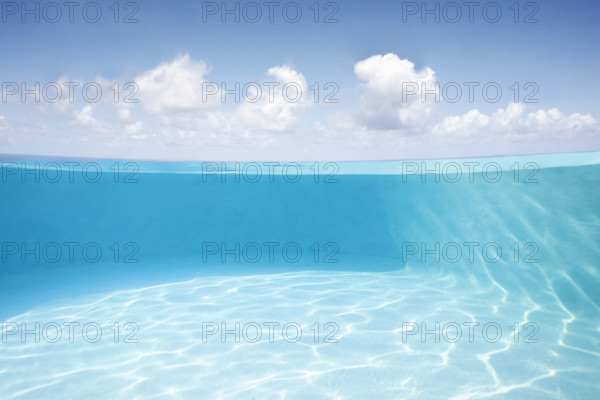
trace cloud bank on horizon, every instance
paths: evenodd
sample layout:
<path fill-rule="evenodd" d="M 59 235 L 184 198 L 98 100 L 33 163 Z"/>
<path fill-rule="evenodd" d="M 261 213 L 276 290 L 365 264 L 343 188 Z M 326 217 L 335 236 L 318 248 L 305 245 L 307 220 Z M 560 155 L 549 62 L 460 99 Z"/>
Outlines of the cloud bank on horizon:
<path fill-rule="evenodd" d="M 25 153 L 27 149 L 19 145 L 19 134 L 56 138 L 63 143 L 66 155 L 77 155 L 76 150 L 81 143 L 96 143 L 98 152 L 89 156 L 106 157 L 118 147 L 128 148 L 142 158 L 189 159 L 211 159 L 211 149 L 229 147 L 228 152 L 250 159 L 254 153 L 261 158 L 308 158 L 312 146 L 322 147 L 319 157 L 330 154 L 332 159 L 387 158 L 412 154 L 417 157 L 438 156 L 477 156 L 498 154 L 498 144 L 503 143 L 509 154 L 530 153 L 548 143 L 553 144 L 547 151 L 560 152 L 574 143 L 598 143 L 600 124 L 596 116 L 578 113 L 566 114 L 556 108 L 542 109 L 511 102 L 488 115 L 474 108 L 461 115 L 436 115 L 437 107 L 444 99 L 436 80 L 436 71 L 427 66 L 416 70 L 414 63 L 395 54 L 370 56 L 353 64 L 359 95 L 356 108 L 322 114 L 322 119 L 306 118 L 314 108 L 327 108 L 326 97 L 334 104 L 340 101 L 332 96 L 339 88 L 323 93 L 323 88 L 311 88 L 302 72 L 284 64 L 267 68 L 263 77 L 244 85 L 237 83 L 229 85 L 209 79 L 212 69 L 206 61 L 183 54 L 140 73 L 133 78 L 127 91 L 110 90 L 113 79 L 98 76 L 94 81 L 107 93 L 96 102 L 89 96 L 82 106 L 65 95 L 53 104 L 46 101 L 27 103 L 31 114 L 40 117 L 36 126 L 27 125 L 7 115 L 0 116 L 0 144 L 3 152 Z M 63 86 L 83 87 L 86 82 L 63 75 L 55 80 Z M 1 96 L 16 103 L 20 97 L 5 91 Z M 445 154 L 444 149 L 459 149 L 465 145 L 472 150 Z M 132 101 L 114 101 L 116 93 Z"/>

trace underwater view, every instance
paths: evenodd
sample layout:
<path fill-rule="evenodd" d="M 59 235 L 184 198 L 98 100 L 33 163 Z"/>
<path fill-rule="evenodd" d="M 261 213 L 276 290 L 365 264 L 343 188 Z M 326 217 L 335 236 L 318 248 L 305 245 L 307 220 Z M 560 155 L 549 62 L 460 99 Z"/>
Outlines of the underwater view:
<path fill-rule="evenodd" d="M 600 391 L 600 195 L 600 152 L 571 154 L 435 160 L 362 162 L 163 162 L 134 162 L 90 159 L 3 157 L 1 182 L 0 347 L 0 398 L 5 399 L 448 399 L 595 399 Z"/>

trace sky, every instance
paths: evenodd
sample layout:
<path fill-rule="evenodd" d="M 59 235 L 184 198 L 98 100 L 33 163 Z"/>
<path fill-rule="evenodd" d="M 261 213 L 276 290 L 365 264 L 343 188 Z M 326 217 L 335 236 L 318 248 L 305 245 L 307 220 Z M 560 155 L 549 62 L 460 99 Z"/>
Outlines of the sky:
<path fill-rule="evenodd" d="M 3 53 L 0 65 L 0 154 L 169 160 L 373 160 L 468 157 L 600 150 L 600 112 L 596 95 L 600 90 L 600 2 L 594 1 L 386 1 L 217 1 L 141 1 L 127 2 L 0 2 L 0 31 Z"/>

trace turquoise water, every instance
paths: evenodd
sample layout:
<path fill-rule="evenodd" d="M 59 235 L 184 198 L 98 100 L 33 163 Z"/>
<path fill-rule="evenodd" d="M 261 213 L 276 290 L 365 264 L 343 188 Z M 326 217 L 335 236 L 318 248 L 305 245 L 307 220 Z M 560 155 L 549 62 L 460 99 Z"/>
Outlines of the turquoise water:
<path fill-rule="evenodd" d="M 328 163 L 273 166 L 272 175 L 261 162 L 262 175 L 256 175 L 256 164 L 240 164 L 241 172 L 216 173 L 214 163 L 165 163 L 80 160 L 70 176 L 66 161 L 3 157 L 0 210 L 2 254 L 0 277 L 2 336 L 0 343 L 0 394 L 6 399 L 73 398 L 100 399 L 181 399 L 224 398 L 331 399 L 395 398 L 436 399 L 519 398 L 595 399 L 600 391 L 600 270 L 598 264 L 600 249 L 600 153 L 417 162 Z M 414 169 L 434 171 L 438 162 L 439 173 L 423 175 Z M 466 162 L 478 162 L 469 175 Z M 455 164 L 461 167 L 462 177 L 457 178 Z M 95 169 L 103 172 L 95 183 Z M 84 336 L 82 326 L 93 327 Z M 89 167 L 84 179 L 80 168 Z"/>

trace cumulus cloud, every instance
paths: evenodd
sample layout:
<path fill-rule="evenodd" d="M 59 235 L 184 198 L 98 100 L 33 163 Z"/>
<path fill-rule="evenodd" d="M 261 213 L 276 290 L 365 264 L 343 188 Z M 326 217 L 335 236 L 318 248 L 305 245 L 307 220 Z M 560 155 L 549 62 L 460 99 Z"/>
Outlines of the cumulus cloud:
<path fill-rule="evenodd" d="M 75 121 L 81 125 L 85 127 L 94 127 L 99 124 L 93 116 L 93 107 L 91 104 L 84 107 L 79 111 L 75 113 Z"/>
<path fill-rule="evenodd" d="M 72 78 L 67 75 L 62 75 L 52 83 L 53 89 L 47 92 L 43 100 L 39 103 L 31 104 L 39 109 L 44 117 L 44 122 L 52 124 L 53 122 L 64 123 L 69 126 L 85 130 L 79 135 L 83 138 L 87 134 L 99 133 L 108 134 L 116 132 L 123 132 L 130 133 L 132 127 L 142 123 L 134 120 L 132 110 L 136 104 L 130 101 L 135 99 L 137 95 L 135 85 L 131 82 L 123 82 L 97 75 L 93 80 L 86 80 L 78 78 Z M 19 131 L 31 131 L 24 126 L 19 125 Z M 49 102 L 48 98 L 55 99 Z"/>
<path fill-rule="evenodd" d="M 294 128 L 310 104 L 308 97 L 308 85 L 304 76 L 287 65 L 271 67 L 267 72 L 266 82 L 273 86 L 272 94 L 263 92 L 256 103 L 244 102 L 234 111 L 233 115 L 239 125 L 245 129 L 256 130 L 263 129 L 278 132 L 288 131 Z M 250 98 L 257 97 L 254 93 Z"/>
<path fill-rule="evenodd" d="M 136 121 L 136 122 L 129 124 L 125 126 L 125 130 L 126 132 L 131 134 L 135 134 L 139 133 L 142 129 L 143 125 L 141 121 Z"/>
<path fill-rule="evenodd" d="M 406 59 L 402 59 L 392 53 L 384 55 L 376 55 L 355 63 L 354 72 L 357 77 L 365 83 L 361 85 L 364 91 L 360 99 L 360 110 L 355 114 L 358 123 L 371 129 L 382 129 L 391 130 L 409 127 L 413 128 L 422 126 L 432 118 L 436 104 L 436 96 L 440 96 L 435 84 L 436 76 L 434 71 L 430 67 L 425 67 L 416 72 L 414 63 Z"/>
<path fill-rule="evenodd" d="M 32 104 L 28 106 L 42 110 L 43 128 L 23 123 L 9 115 L 11 126 L 0 116 L 0 144 L 12 143 L 8 133 L 18 132 L 22 137 L 30 135 L 33 144 L 38 140 L 33 134 L 55 135 L 67 143 L 91 143 L 112 146 L 111 149 L 144 144 L 160 153 L 174 147 L 196 157 L 213 157 L 212 152 L 199 153 L 200 149 L 217 149 L 224 152 L 234 148 L 247 150 L 248 159 L 263 149 L 263 159 L 277 159 L 282 154 L 295 155 L 300 148 L 309 159 L 318 149 L 325 159 L 331 153 L 332 159 L 391 158 L 442 155 L 483 155 L 491 151 L 506 152 L 534 148 L 541 143 L 550 143 L 543 151 L 563 150 L 562 144 L 579 142 L 582 146 L 569 148 L 577 150 L 586 144 L 599 142 L 600 122 L 590 114 L 564 114 L 557 109 L 528 110 L 523 104 L 512 103 L 489 114 L 475 108 L 462 114 L 433 119 L 441 95 L 437 90 L 435 71 L 427 67 L 417 70 L 412 62 L 391 53 L 373 56 L 357 62 L 354 67 L 359 93 L 356 109 L 339 109 L 340 105 L 321 109 L 318 120 L 308 113 L 314 106 L 307 77 L 289 65 L 277 65 L 265 70 L 265 74 L 254 79 L 257 84 L 241 91 L 244 96 L 238 104 L 234 95 L 221 96 L 221 91 L 214 85 L 210 96 L 203 95 L 210 68 L 206 62 L 194 59 L 186 54 L 154 66 L 132 79 L 137 86 L 135 96 L 140 103 L 124 103 L 124 96 L 132 93 L 131 87 L 125 89 L 126 82 L 119 80 L 120 100 L 114 101 L 114 80 L 99 76 L 95 78 L 105 93 L 97 103 L 82 102 L 80 90 L 74 103 L 65 96 L 57 103 Z M 57 81 L 61 87 L 74 81 L 81 87 L 87 81 L 63 75 Z M 95 137 L 103 138 L 94 142 Z"/>
<path fill-rule="evenodd" d="M 566 115 L 562 113 L 556 108 L 526 113 L 525 105 L 518 103 L 512 103 L 504 109 L 499 109 L 488 116 L 475 109 L 471 110 L 462 116 L 449 116 L 444 118 L 442 122 L 435 125 L 432 131 L 434 135 L 450 138 L 476 138 L 485 139 L 491 137 L 505 136 L 513 139 L 564 138 L 584 134 L 595 134 L 599 133 L 600 126 L 597 120 L 589 114 L 584 115 L 577 113 Z"/>
<path fill-rule="evenodd" d="M 171 112 L 196 111 L 206 108 L 213 104 L 203 100 L 203 89 L 204 77 L 212 70 L 205 62 L 192 60 L 188 53 L 169 62 L 161 64 L 155 68 L 145 72 L 136 77 L 135 81 L 139 88 L 139 99 L 144 108 L 152 114 L 166 114 Z M 217 98 L 211 95 L 210 99 Z"/>
<path fill-rule="evenodd" d="M 479 132 L 490 124 L 490 117 L 481 113 L 478 110 L 474 109 L 462 116 L 451 116 L 444 118 L 443 123 L 436 125 L 432 131 L 436 134 L 453 134 L 459 136 L 469 136 Z"/>
<path fill-rule="evenodd" d="M 598 134 L 600 127 L 599 121 L 589 114 L 564 114 L 555 108 L 529 111 L 522 103 L 512 103 L 489 114 L 473 109 L 461 115 L 448 115 L 440 121 L 433 118 L 438 104 L 443 99 L 437 88 L 435 71 L 428 67 L 417 70 L 411 61 L 391 53 L 383 55 L 376 55 L 357 62 L 354 67 L 354 73 L 362 82 L 358 109 L 338 112 L 328 117 L 323 133 L 335 140 L 344 140 L 368 145 L 384 142 L 391 146 L 405 146 L 410 136 L 423 143 L 443 143 L 453 145 L 506 141 L 513 142 L 563 138 Z M 346 132 L 341 137 L 339 131 Z"/>
<path fill-rule="evenodd" d="M 194 61 L 187 55 L 142 74 L 136 81 L 140 86 L 140 93 L 153 99 L 169 87 L 172 92 L 159 104 L 147 105 L 148 98 L 141 100 L 146 110 L 153 114 L 158 114 L 157 121 L 162 135 L 170 140 L 199 144 L 209 142 L 225 145 L 253 142 L 258 144 L 277 139 L 276 134 L 293 131 L 310 105 L 307 81 L 304 75 L 287 65 L 274 66 L 268 69 L 263 79 L 231 86 L 230 90 L 237 86 L 241 92 L 238 100 L 232 93 L 222 97 L 220 92 L 215 93 L 215 83 L 203 79 L 208 70 L 205 63 Z M 172 88 L 177 86 L 195 87 L 199 90 L 189 90 L 182 95 Z M 202 96 L 202 89 L 210 89 L 210 93 Z M 234 103 L 232 107 L 225 108 L 227 103 Z M 148 93 L 149 81 L 151 89 Z M 160 85 L 153 82 L 160 81 Z"/>

